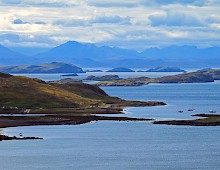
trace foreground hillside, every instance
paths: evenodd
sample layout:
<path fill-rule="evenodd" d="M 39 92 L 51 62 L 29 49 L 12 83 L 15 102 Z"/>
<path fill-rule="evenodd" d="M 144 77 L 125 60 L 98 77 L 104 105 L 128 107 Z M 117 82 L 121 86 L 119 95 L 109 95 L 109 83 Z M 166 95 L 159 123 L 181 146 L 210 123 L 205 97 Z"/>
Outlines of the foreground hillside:
<path fill-rule="evenodd" d="M 95 85 L 91 85 L 78 82 L 67 84 L 58 83 L 54 82 L 48 83 L 38 79 L 34 79 L 21 76 L 13 76 L 9 74 L 0 73 L 0 107 L 5 109 L 10 107 L 21 108 L 30 108 L 34 109 L 45 108 L 86 108 L 95 107 L 98 109 L 102 107 L 106 107 L 107 104 L 137 105 L 160 105 L 165 103 L 150 102 L 152 103 L 144 102 L 132 102 L 126 101 L 121 99 L 108 96 L 105 92 Z"/>
<path fill-rule="evenodd" d="M 146 102 L 134 101 L 128 101 L 118 98 L 109 96 L 96 85 L 90 85 L 79 82 L 67 80 L 56 81 L 48 83 L 38 79 L 34 79 L 21 76 L 13 76 L 9 74 L 0 73 L 0 113 L 5 115 L 0 115 L 0 128 L 20 126 L 49 125 L 70 125 L 81 124 L 99 120 L 130 121 L 149 121 L 153 119 L 121 117 L 116 117 L 98 116 L 93 114 L 113 114 L 120 113 L 125 106 L 158 106 L 165 105 L 165 103 L 153 101 Z M 9 137 L 4 135 L 0 135 L 0 140 L 10 140 L 41 139 L 37 137 Z M 20 116 L 16 114 L 22 114 L 25 116 Z M 36 114 L 34 116 L 29 114 Z"/>

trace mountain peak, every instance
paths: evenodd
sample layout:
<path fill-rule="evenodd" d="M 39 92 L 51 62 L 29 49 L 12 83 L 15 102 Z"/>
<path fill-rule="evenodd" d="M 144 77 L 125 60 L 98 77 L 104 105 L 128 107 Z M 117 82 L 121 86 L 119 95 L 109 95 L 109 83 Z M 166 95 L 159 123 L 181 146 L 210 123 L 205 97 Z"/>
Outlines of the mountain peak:
<path fill-rule="evenodd" d="M 60 45 L 77 45 L 82 44 L 76 41 L 68 41 L 65 43 Z"/>

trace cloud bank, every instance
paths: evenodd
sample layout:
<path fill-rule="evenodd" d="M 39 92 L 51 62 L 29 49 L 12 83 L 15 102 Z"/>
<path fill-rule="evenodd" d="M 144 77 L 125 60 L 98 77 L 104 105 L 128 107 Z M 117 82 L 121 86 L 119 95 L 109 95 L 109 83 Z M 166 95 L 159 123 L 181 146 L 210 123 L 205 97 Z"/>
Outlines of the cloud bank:
<path fill-rule="evenodd" d="M 148 47 L 162 47 L 172 45 L 195 45 L 199 47 L 220 46 L 220 1 L 216 0 L 169 0 L 165 1 L 155 0 L 129 0 L 125 1 L 113 0 L 46 0 L 40 0 L 36 1 L 32 0 L 0 0 L 0 43 L 9 46 L 35 46 L 46 47 L 55 46 L 69 40 L 74 40 L 82 42 L 90 42 L 102 45 L 118 46 L 126 48 L 141 50 Z"/>

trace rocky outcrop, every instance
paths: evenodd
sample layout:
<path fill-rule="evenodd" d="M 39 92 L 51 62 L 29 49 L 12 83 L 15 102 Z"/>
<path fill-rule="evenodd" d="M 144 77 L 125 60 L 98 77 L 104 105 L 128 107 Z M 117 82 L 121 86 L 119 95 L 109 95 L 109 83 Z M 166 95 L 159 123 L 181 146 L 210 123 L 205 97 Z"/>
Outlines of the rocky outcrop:
<path fill-rule="evenodd" d="M 1 73 L 0 71 L 0 78 L 8 78 L 12 76 L 12 75 L 5 73 Z"/>
<path fill-rule="evenodd" d="M 12 137 L 4 135 L 0 135 L 0 141 L 7 140 L 31 140 L 42 139 L 44 138 L 38 137 L 18 137 L 14 136 Z"/>
<path fill-rule="evenodd" d="M 155 121 L 152 123 L 156 124 L 160 124 L 173 125 L 190 126 L 220 126 L 220 115 L 215 114 L 211 115 L 213 114 L 197 114 L 195 115 L 191 115 L 193 116 L 197 116 L 204 117 L 204 118 L 192 120 L 171 120 Z"/>
<path fill-rule="evenodd" d="M 58 80 L 52 81 L 47 82 L 49 83 L 62 84 L 70 84 L 82 82 L 82 81 L 78 79 L 68 78 L 67 78 L 65 79 Z"/>
<path fill-rule="evenodd" d="M 72 76 L 78 76 L 78 74 L 74 73 L 70 74 L 68 74 L 60 75 L 65 77 Z"/>
<path fill-rule="evenodd" d="M 118 75 L 108 75 L 100 76 L 96 76 L 90 75 L 92 76 L 88 76 L 85 80 L 100 81 L 106 81 L 119 80 L 120 79 Z"/>

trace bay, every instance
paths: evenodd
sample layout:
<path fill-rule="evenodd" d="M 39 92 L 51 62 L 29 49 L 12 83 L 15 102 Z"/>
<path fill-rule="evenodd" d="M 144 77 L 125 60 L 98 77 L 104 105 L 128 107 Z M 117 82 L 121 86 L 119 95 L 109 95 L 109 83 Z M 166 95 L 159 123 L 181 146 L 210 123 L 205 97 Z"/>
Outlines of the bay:
<path fill-rule="evenodd" d="M 150 122 L 128 122 L 100 121 L 82 125 L 66 126 L 46 126 L 24 127 L 9 128 L 3 129 L 4 133 L 11 135 L 17 135 L 21 133 L 25 136 L 42 136 L 45 140 L 7 141 L 0 142 L 0 169 L 6 170 L 41 169 L 102 169 L 151 169 L 155 170 L 160 169 L 204 169 L 217 170 L 220 166 L 220 127 L 201 127 L 179 126 L 155 125 Z M 154 84 L 138 87 L 101 87 L 110 95 L 132 100 L 157 100 L 166 102 L 169 105 L 161 107 L 147 107 L 125 108 L 125 116 L 136 117 L 143 117 L 160 119 L 193 119 L 192 114 L 203 113 L 208 113 L 210 109 L 220 113 L 220 81 L 213 83 L 189 84 Z M 196 109 L 193 112 L 187 112 L 190 108 Z M 183 110 L 183 113 L 179 113 L 178 110 Z"/>

